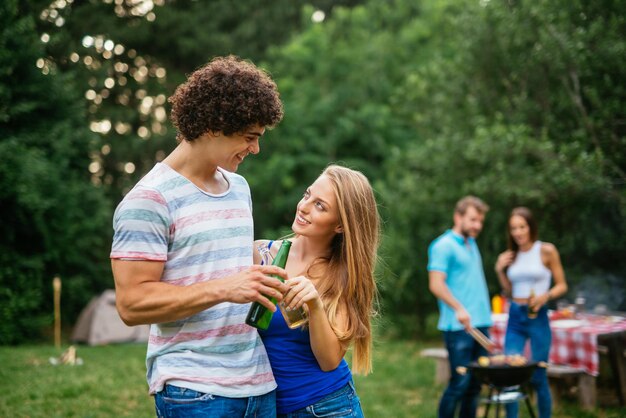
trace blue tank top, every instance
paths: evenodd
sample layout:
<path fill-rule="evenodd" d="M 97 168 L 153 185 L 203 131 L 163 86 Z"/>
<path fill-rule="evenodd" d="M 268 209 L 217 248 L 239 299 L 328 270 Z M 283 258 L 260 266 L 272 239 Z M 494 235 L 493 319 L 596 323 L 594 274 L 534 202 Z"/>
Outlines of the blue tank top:
<path fill-rule="evenodd" d="M 347 362 L 343 359 L 337 368 L 328 372 L 322 371 L 315 357 L 311 348 L 308 329 L 297 328 L 289 329 L 281 313 L 278 309 L 274 314 L 267 331 L 259 330 L 259 334 L 263 340 L 277 385 L 276 393 L 277 411 L 280 415 L 298 410 L 315 403 L 330 394 L 346 385 L 352 378 Z"/>

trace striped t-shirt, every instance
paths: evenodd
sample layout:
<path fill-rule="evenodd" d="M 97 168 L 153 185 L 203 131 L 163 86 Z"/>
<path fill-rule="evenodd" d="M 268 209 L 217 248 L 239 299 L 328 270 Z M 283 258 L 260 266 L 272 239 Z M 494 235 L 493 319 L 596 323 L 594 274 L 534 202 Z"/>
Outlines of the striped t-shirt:
<path fill-rule="evenodd" d="M 205 192 L 167 165 L 159 162 L 125 197 L 116 209 L 113 220 L 114 236 L 110 258 L 116 259 L 149 260 L 166 262 L 161 280 L 178 287 L 234 275 L 253 264 L 253 224 L 249 186 L 243 177 L 220 169 L 230 185 L 225 193 L 216 195 Z M 265 349 L 255 329 L 244 323 L 250 305 L 224 302 L 182 320 L 151 325 L 147 354 L 147 377 L 151 394 L 161 391 L 165 383 L 232 398 L 263 395 L 275 389 L 276 385 Z"/>

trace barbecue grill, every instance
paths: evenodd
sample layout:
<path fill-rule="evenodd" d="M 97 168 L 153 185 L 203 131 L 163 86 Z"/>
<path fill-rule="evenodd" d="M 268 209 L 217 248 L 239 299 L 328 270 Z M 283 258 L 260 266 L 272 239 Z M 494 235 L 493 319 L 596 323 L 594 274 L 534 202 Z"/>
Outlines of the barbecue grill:
<path fill-rule="evenodd" d="M 546 362 L 531 362 L 521 365 L 499 364 L 491 364 L 483 366 L 476 362 L 471 362 L 467 368 L 458 366 L 457 371 L 460 375 L 469 372 L 479 381 L 489 387 L 489 393 L 486 399 L 483 400 L 487 405 L 485 409 L 484 418 L 488 416 L 489 411 L 491 404 L 496 404 L 496 417 L 499 417 L 500 405 L 519 401 L 524 399 L 531 417 L 535 418 L 535 414 L 532 407 L 525 387 L 529 382 L 533 373 L 537 367 L 547 367 Z"/>

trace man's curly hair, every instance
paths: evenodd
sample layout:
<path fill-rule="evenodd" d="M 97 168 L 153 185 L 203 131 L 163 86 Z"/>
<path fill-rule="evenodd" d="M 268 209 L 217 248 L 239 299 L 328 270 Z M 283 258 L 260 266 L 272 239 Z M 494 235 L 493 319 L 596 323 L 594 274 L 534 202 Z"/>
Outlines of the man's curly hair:
<path fill-rule="evenodd" d="M 283 108 L 276 85 L 268 74 L 251 63 L 231 55 L 226 57 L 217 57 L 191 74 L 185 83 L 181 84 L 167 101 L 172 105 L 171 119 L 178 131 L 179 139 L 191 141 L 210 131 L 220 131 L 226 136 L 241 132 L 255 124 L 270 128 L 278 124 L 283 116 Z"/>

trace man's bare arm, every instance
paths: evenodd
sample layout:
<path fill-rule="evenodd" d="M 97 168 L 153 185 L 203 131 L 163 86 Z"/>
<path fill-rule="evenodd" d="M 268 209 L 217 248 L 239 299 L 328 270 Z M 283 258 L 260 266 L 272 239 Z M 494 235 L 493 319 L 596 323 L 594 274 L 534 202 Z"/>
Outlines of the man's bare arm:
<path fill-rule="evenodd" d="M 287 280 L 286 271 L 275 266 L 253 266 L 237 274 L 221 279 L 212 280 L 187 286 L 177 286 L 160 281 L 163 272 L 164 262 L 152 261 L 133 261 L 112 259 L 112 266 L 116 289 L 116 305 L 122 320 L 128 325 L 132 325 L 169 322 L 188 317 L 222 302 L 245 303 L 257 301 L 274 311 L 275 307 L 267 297 L 273 297 L 281 301 L 283 293 L 287 291 L 287 286 L 275 278 L 268 276 L 270 274 L 277 274 Z"/>
<path fill-rule="evenodd" d="M 433 295 L 444 302 L 455 311 L 457 320 L 468 330 L 471 328 L 471 319 L 469 315 L 462 304 L 453 296 L 445 282 L 446 274 L 438 271 L 429 271 L 429 288 Z"/>

